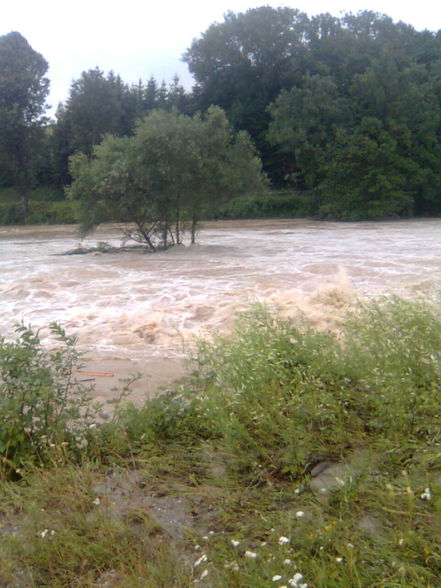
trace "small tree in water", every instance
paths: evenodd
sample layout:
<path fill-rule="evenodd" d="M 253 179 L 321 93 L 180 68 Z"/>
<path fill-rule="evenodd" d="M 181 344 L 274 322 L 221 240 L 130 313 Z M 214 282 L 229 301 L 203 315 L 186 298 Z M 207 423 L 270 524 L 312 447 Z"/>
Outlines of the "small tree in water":
<path fill-rule="evenodd" d="M 190 117 L 176 112 L 154 111 L 139 123 L 134 136 L 118 138 L 108 135 L 94 150 L 92 158 L 80 153 L 71 157 L 70 170 L 74 180 L 68 190 L 68 197 L 79 200 L 82 230 L 86 233 L 105 220 L 116 220 L 130 222 L 133 228 L 124 229 L 127 237 L 147 245 L 151 250 L 182 243 L 185 228 L 190 227 L 192 244 L 195 240 L 197 223 L 207 213 L 214 214 L 218 206 L 233 197 L 262 188 L 266 182 L 261 170 L 261 163 L 247 134 L 243 132 L 233 133 L 224 112 L 216 107 L 211 107 L 204 117 L 197 115 Z"/>

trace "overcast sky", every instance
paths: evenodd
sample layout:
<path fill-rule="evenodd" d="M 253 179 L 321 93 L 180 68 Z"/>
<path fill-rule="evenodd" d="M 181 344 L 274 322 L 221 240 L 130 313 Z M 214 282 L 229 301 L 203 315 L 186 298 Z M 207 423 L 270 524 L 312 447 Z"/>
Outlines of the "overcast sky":
<path fill-rule="evenodd" d="M 145 81 L 152 75 L 159 81 L 170 82 L 174 74 L 178 74 L 186 87 L 191 88 L 191 80 L 186 67 L 180 60 L 182 54 L 196 38 L 214 22 L 222 22 L 224 14 L 229 10 L 239 12 L 262 5 L 279 6 L 289 6 L 306 12 L 311 15 L 327 12 L 339 17 L 342 12 L 356 12 L 367 9 L 387 14 L 396 21 L 401 20 L 414 26 L 417 30 L 426 29 L 434 31 L 441 29 L 441 2 L 437 0 L 421 0 L 414 2 L 407 0 L 327 0 L 302 0 L 285 2 L 238 0 L 129 0 L 80 0 L 66 2 L 62 0 L 2 0 L 0 23 L 0 35 L 13 31 L 19 31 L 35 50 L 41 53 L 50 65 L 48 76 L 51 82 L 50 102 L 54 106 L 67 98 L 71 81 L 78 78 L 82 71 L 97 67 L 107 72 L 112 70 L 120 74 L 124 81 L 135 84 L 139 79 Z"/>

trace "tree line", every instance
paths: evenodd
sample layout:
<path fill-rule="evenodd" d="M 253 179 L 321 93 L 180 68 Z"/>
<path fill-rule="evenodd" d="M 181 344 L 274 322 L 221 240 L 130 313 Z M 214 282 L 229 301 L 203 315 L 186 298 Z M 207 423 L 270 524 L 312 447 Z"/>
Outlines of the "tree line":
<path fill-rule="evenodd" d="M 110 165 L 111 153 L 122 151 L 145 169 L 155 160 L 157 179 L 149 179 L 142 188 L 151 207 L 159 209 L 167 199 L 174 210 L 168 221 L 163 214 L 155 229 L 161 231 L 164 239 L 172 239 L 170 227 L 176 225 L 178 188 L 171 194 L 170 185 L 191 168 L 200 193 L 187 181 L 178 207 L 190 223 L 195 210 L 198 218 L 214 204 L 244 193 L 231 164 L 231 151 L 246 153 L 237 163 L 247 168 L 249 188 L 262 186 L 262 178 L 250 140 L 254 144 L 269 182 L 275 188 L 286 190 L 288 200 L 303 199 L 305 213 L 322 218 L 351 220 L 416 215 L 441 214 L 441 32 L 416 31 L 412 26 L 369 11 L 335 17 L 325 13 L 311 17 L 294 8 L 261 6 L 242 13 L 227 12 L 223 22 L 212 24 L 188 49 L 182 57 L 196 81 L 191 91 L 184 90 L 177 77 L 168 85 L 152 79 L 131 86 L 114 72 L 106 73 L 97 68 L 84 72 L 72 83 L 67 100 L 58 107 L 54 120 L 44 116 L 48 92 L 47 63 L 18 32 L 0 37 L 0 188 L 15 187 L 20 199 L 20 214 L 25 218 L 29 207 L 28 194 L 31 187 L 50 186 L 61 195 L 63 186 L 70 186 L 65 193 L 81 202 L 80 210 L 99 212 L 96 203 L 107 199 L 114 214 L 121 214 L 114 207 L 118 198 L 95 185 L 93 199 L 83 197 L 78 188 L 88 172 L 97 176 Z M 217 184 L 199 168 L 210 148 L 204 149 L 205 134 L 216 119 L 226 137 L 222 180 Z M 167 153 L 162 153 L 151 136 L 149 146 L 140 138 L 157 126 L 166 129 Z M 113 179 L 121 198 L 128 198 L 127 176 Z M 160 166 L 163 173 L 174 175 L 158 187 Z M 206 169 L 215 164 L 207 154 Z M 227 177 L 235 189 L 226 189 Z M 109 186 L 112 178 L 100 179 Z M 172 237 L 179 242 L 179 229 Z"/>

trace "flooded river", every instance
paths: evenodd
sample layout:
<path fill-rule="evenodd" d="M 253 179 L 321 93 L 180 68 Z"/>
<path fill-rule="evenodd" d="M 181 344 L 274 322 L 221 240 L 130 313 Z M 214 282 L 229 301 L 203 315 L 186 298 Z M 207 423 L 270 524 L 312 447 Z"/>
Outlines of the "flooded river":
<path fill-rule="evenodd" d="M 80 241 L 73 226 L 29 227 L 0 227 L 0 333 L 9 337 L 17 320 L 44 329 L 52 320 L 61 323 L 69 333 L 78 336 L 80 346 L 92 360 L 104 362 L 129 361 L 137 365 L 160 358 L 178 359 L 185 354 L 185 347 L 194 336 L 227 328 L 231 325 L 235 313 L 255 302 L 265 302 L 285 315 L 292 315 L 300 310 L 319 323 L 329 319 L 337 302 L 348 298 L 394 292 L 405 295 L 420 291 L 429 292 L 439 287 L 441 263 L 441 219 L 424 220 L 371 223 L 331 223 L 296 220 L 235 221 L 208 223 L 201 229 L 196 246 L 176 248 L 150 255 L 139 251 L 115 253 L 93 253 L 85 255 L 59 255 L 76 247 Z M 118 227 L 104 226 L 83 242 L 82 246 L 91 247 L 103 241 L 117 246 L 121 241 Z"/>

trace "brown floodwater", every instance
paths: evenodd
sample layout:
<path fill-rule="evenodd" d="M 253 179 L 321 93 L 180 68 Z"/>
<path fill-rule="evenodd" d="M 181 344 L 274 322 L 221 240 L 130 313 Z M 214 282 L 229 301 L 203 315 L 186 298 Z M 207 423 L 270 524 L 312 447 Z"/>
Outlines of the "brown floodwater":
<path fill-rule="evenodd" d="M 57 321 L 71 334 L 77 336 L 80 348 L 88 353 L 90 360 L 109 367 L 109 362 L 128 361 L 141 369 L 145 362 L 160 362 L 162 357 L 177 362 L 184 356 L 195 337 L 227 329 L 231 326 L 235 313 L 261 301 L 286 316 L 304 312 L 320 326 L 333 319 L 333 313 L 348 299 L 392 293 L 409 296 L 419 292 L 430 293 L 439 288 L 441 263 L 441 218 L 384 222 L 336 223 L 299 220 L 226 221 L 207 223 L 202 227 L 196 245 L 176 248 L 154 254 L 133 251 L 116 253 L 92 253 L 85 255 L 61 255 L 80 244 L 75 226 L 0 227 L 0 333 L 8 337 L 13 334 L 14 324 L 21 320 L 45 331 L 50 322 Z M 86 247 L 95 247 L 100 241 L 119 246 L 121 239 L 118 227 L 104 225 L 81 243 Z"/>

